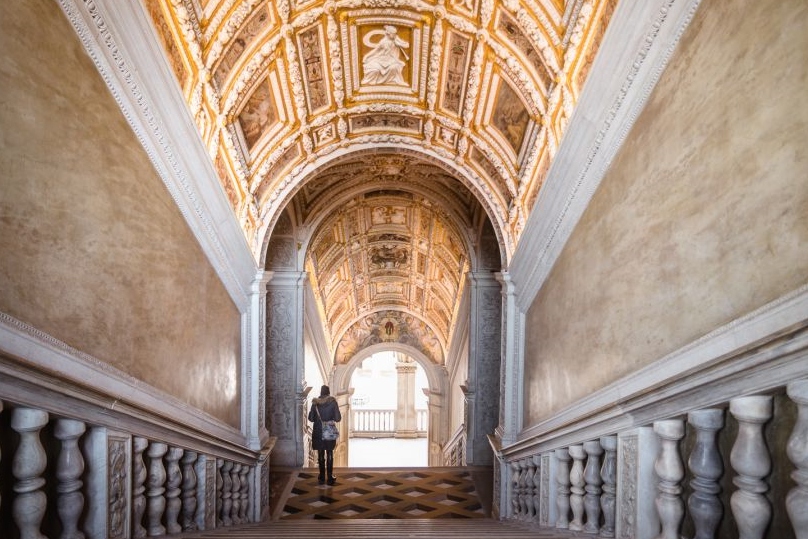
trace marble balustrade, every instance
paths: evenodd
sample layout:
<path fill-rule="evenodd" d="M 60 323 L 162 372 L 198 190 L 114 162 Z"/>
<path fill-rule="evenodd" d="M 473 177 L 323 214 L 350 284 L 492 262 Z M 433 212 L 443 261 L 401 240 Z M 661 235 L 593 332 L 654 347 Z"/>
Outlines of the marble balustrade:
<path fill-rule="evenodd" d="M 10 470 L 9 476 L 0 471 L 0 482 L 12 485 L 11 494 L 0 497 L 0 508 L 10 506 L 10 510 L 0 511 L 0 529 L 26 539 L 106 539 L 151 537 L 255 522 L 261 512 L 254 507 L 257 485 L 258 462 L 240 462 L 201 451 L 89 423 L 76 418 L 63 417 L 35 407 L 19 405 L 0 399 L 0 425 L 8 425 L 8 432 L 0 432 L 0 470 Z M 2 464 L 5 459 L 10 460 L 10 466 Z"/>
<path fill-rule="evenodd" d="M 508 472 L 508 518 L 550 528 L 567 529 L 596 537 L 636 539 L 713 539 L 727 536 L 727 526 L 720 530 L 721 523 L 731 519 L 739 539 L 780 539 L 784 531 L 772 528 L 774 516 L 788 514 L 788 537 L 808 539 L 808 379 L 790 382 L 782 391 L 759 395 L 742 395 L 710 408 L 692 410 L 633 429 L 553 449 L 545 443 L 532 454 L 529 448 L 522 449 L 517 457 L 505 459 Z M 767 435 L 767 426 L 777 421 L 775 399 L 778 394 L 785 403 L 778 408 L 796 410 L 796 421 L 790 413 L 788 444 L 784 451 L 776 451 Z M 785 452 L 789 460 L 780 464 L 789 468 L 792 482 L 775 485 L 774 457 Z M 731 425 L 730 438 L 719 444 L 721 433 Z M 732 484 L 731 492 L 722 492 L 722 485 Z M 771 495 L 776 490 L 787 495 Z M 731 479 L 722 482 L 726 473 Z"/>

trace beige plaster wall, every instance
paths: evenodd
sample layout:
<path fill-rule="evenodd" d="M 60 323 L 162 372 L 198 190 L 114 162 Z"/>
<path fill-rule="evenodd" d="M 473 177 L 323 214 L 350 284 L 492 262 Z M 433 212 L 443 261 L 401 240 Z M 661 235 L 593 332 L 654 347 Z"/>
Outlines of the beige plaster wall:
<path fill-rule="evenodd" d="M 82 47 L 56 1 L 30 0 L 23 2 L 0 2 L 0 281 L 0 310 L 112 365 L 238 428 L 239 421 L 240 315 Z"/>
<path fill-rule="evenodd" d="M 808 4 L 800 0 L 704 0 L 649 101 L 528 313 L 525 374 L 526 426 L 751 311 L 808 283 L 808 150 Z"/>

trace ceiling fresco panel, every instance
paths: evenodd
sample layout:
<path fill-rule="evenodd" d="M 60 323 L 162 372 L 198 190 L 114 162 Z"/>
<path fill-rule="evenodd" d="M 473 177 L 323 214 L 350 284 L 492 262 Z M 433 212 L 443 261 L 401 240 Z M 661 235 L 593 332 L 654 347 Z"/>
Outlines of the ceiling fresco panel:
<path fill-rule="evenodd" d="M 311 26 L 298 34 L 298 49 L 306 91 L 306 95 L 309 114 L 312 115 L 330 107 L 332 103 L 330 87 L 330 78 L 328 74 L 328 59 L 325 53 L 327 47 L 325 43 L 322 23 L 318 21 L 316 25 Z"/>

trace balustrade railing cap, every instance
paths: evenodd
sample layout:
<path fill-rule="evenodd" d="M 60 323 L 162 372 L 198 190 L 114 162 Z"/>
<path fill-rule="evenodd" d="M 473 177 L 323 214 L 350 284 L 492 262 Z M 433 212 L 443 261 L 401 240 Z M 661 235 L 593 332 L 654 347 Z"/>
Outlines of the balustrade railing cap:
<path fill-rule="evenodd" d="M 749 396 L 734 399 L 730 401 L 730 410 L 733 415 L 738 418 L 750 421 L 764 421 L 770 419 L 772 412 L 772 396 Z"/>
<path fill-rule="evenodd" d="M 792 400 L 803 403 L 808 402 L 808 379 L 794 381 L 789 383 L 787 387 L 787 394 Z"/>
<path fill-rule="evenodd" d="M 595 440 L 589 441 L 584 442 L 583 447 L 587 454 L 599 454 L 603 453 L 603 449 L 601 445 L 599 440 Z"/>
<path fill-rule="evenodd" d="M 671 439 L 679 439 L 683 437 L 685 429 L 683 420 L 674 419 L 670 420 L 654 421 L 653 427 L 654 431 L 661 437 Z"/>
<path fill-rule="evenodd" d="M 720 429 L 723 425 L 723 409 L 706 409 L 688 412 L 688 422 L 693 425 L 700 428 L 715 430 Z"/>

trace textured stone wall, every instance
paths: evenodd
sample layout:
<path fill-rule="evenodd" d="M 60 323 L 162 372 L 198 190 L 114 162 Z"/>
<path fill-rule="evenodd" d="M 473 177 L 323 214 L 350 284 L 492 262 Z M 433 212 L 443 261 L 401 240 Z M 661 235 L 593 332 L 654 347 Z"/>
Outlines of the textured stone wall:
<path fill-rule="evenodd" d="M 735 0 L 723 2 L 703 2 L 658 85 L 528 313 L 525 370 L 525 425 L 530 425 L 569 404 L 808 282 L 808 152 L 804 151 L 808 133 L 808 9 L 802 0 Z"/>
<path fill-rule="evenodd" d="M 208 261 L 56 2 L 45 0 L 0 3 L 0 197 L 0 310 L 232 425 L 239 427 L 240 315 Z"/>

